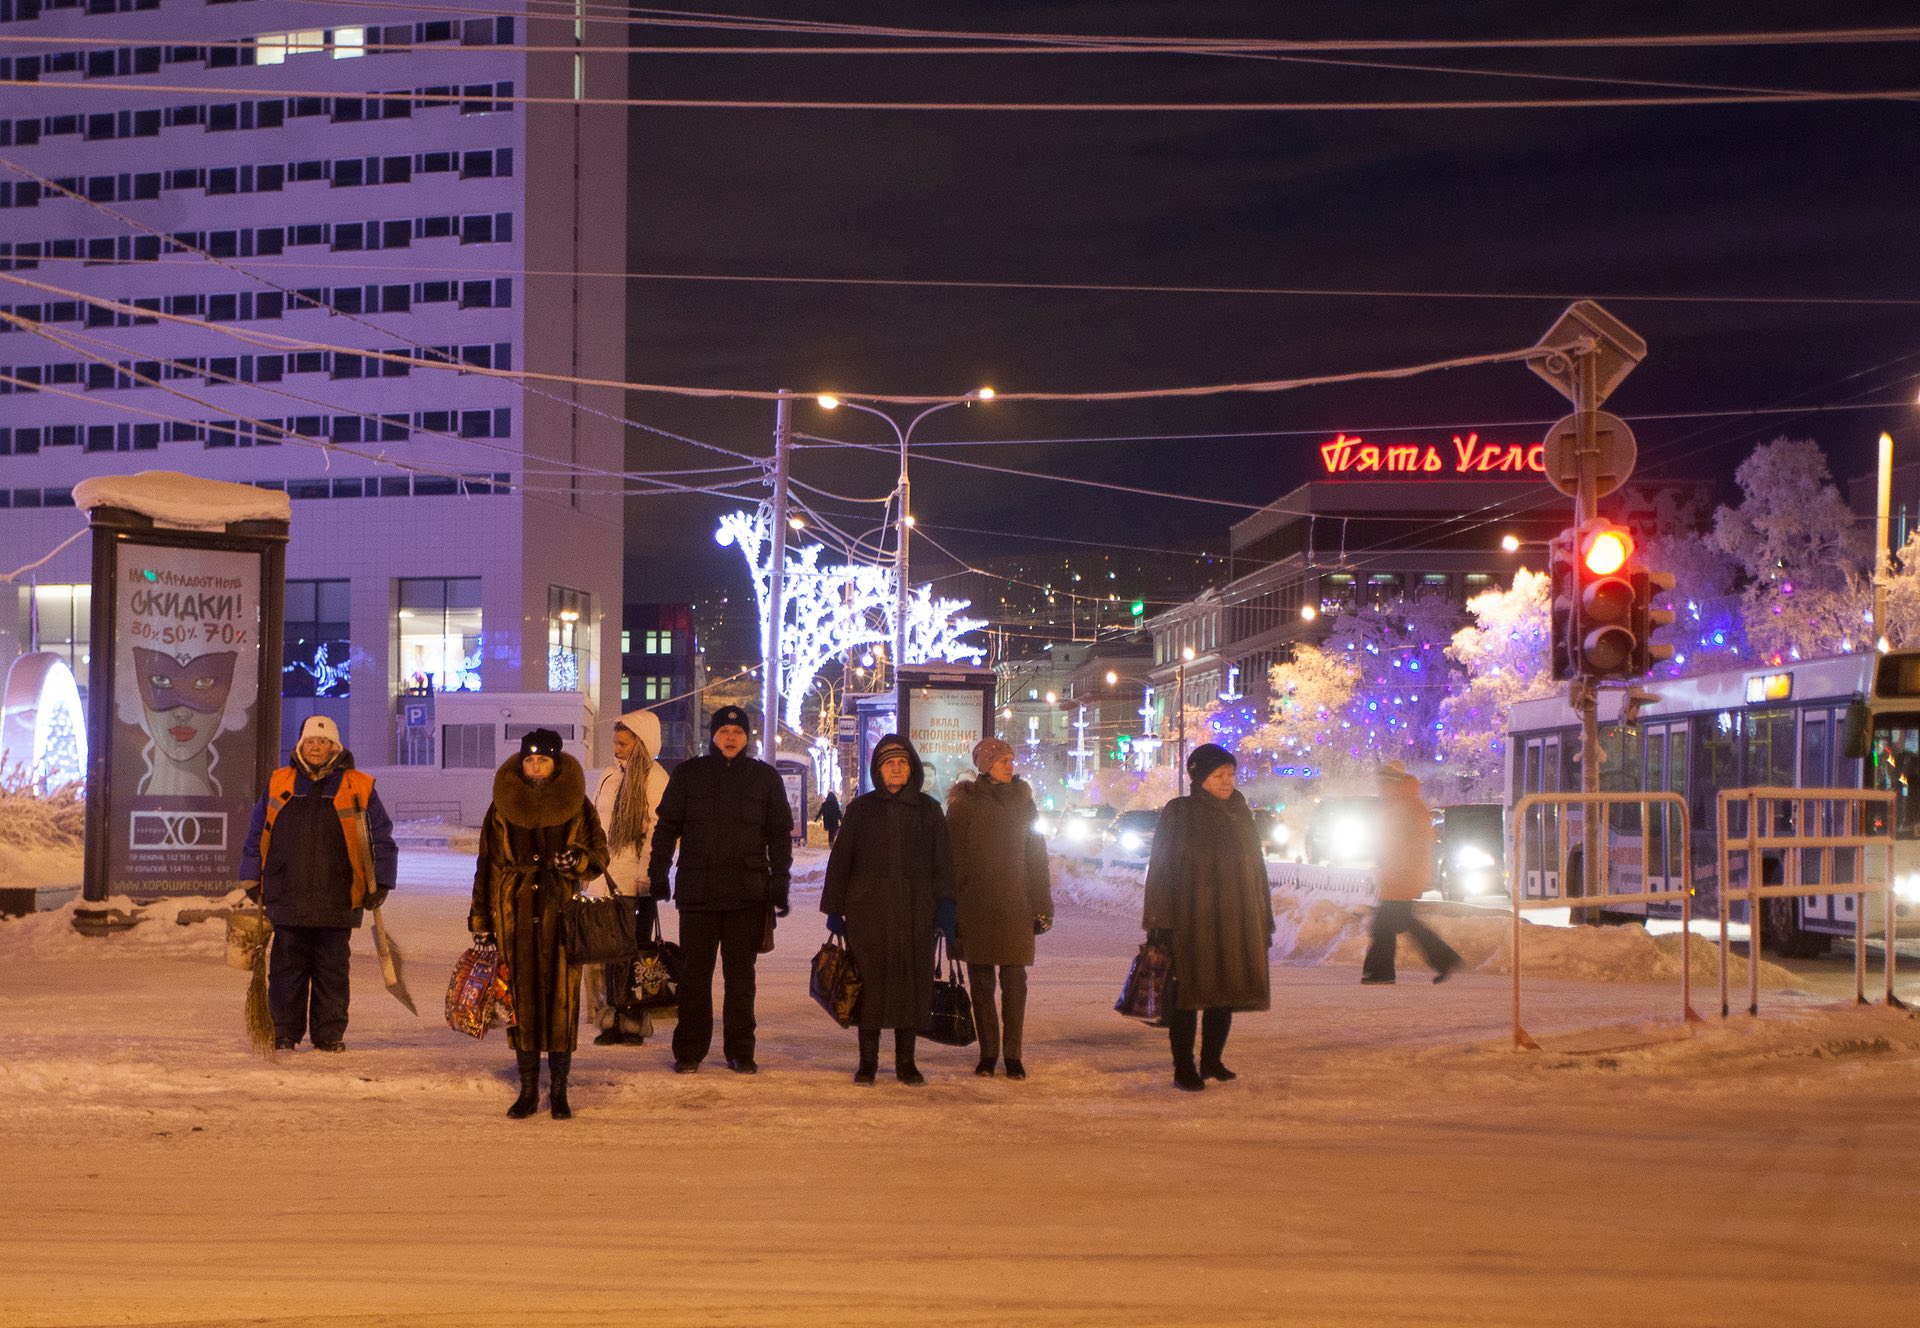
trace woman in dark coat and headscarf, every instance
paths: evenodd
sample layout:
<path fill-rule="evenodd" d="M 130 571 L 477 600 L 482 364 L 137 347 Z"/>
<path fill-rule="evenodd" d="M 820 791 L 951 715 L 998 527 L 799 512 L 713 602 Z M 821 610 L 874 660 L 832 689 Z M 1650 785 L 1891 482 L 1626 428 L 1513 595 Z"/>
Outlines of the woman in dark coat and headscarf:
<path fill-rule="evenodd" d="M 1029 786 L 1013 774 L 1013 747 L 991 735 L 974 746 L 972 758 L 980 777 L 956 782 L 948 792 L 948 817 L 954 863 L 959 949 L 966 963 L 981 1051 L 976 1074 L 991 1077 L 1004 1042 L 1006 1076 L 1024 1080 L 1023 1037 L 1028 970 L 1035 958 L 1035 936 L 1051 927 L 1053 912 L 1045 844 L 1033 828 L 1037 809 Z M 1001 992 L 999 1012 L 995 1007 L 996 978 Z"/>
<path fill-rule="evenodd" d="M 523 738 L 520 752 L 499 767 L 481 835 L 469 921 L 473 934 L 497 936 L 515 1020 L 507 1032 L 518 1061 L 520 1094 L 507 1113 L 515 1119 L 529 1117 L 537 1107 L 540 1052 L 548 1052 L 552 1118 L 571 1118 L 567 1094 L 571 1055 L 577 1043 L 582 966 L 568 958 L 561 937 L 561 910 L 566 899 L 579 895 L 580 883 L 603 874 L 609 850 L 594 808 L 586 796 L 584 771 L 553 730 L 535 729 Z"/>
<path fill-rule="evenodd" d="M 1268 953 L 1274 928 L 1270 891 L 1258 832 L 1245 798 L 1234 788 L 1235 762 L 1231 754 L 1211 742 L 1198 747 L 1186 761 L 1193 792 L 1167 803 L 1158 821 L 1145 885 L 1144 928 L 1170 943 L 1178 997 L 1169 1022 L 1175 1084 L 1184 1091 L 1201 1091 L 1206 1077 L 1226 1082 L 1238 1077 L 1221 1062 L 1234 1011 L 1258 1011 L 1270 1008 Z M 1201 1029 L 1201 1057 L 1197 1070 L 1193 1054 L 1197 1018 Z"/>
<path fill-rule="evenodd" d="M 820 907 L 828 916 L 828 930 L 845 937 L 862 984 L 857 1012 L 859 1060 L 854 1082 L 869 1085 L 875 1082 L 881 1029 L 895 1029 L 895 1074 L 903 1084 L 925 1083 L 915 1063 L 916 1032 L 931 1019 L 935 929 L 945 930 L 951 946 L 954 932 L 953 871 L 945 818 L 937 801 L 921 791 L 925 774 L 918 754 L 906 740 L 890 733 L 877 744 L 870 761 L 874 790 L 851 800 L 829 859 Z"/>

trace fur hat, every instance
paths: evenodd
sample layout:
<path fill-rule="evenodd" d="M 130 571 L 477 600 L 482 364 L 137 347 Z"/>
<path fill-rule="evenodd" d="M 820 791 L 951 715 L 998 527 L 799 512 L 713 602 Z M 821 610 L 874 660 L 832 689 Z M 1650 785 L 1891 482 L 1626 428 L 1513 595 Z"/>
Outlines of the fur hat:
<path fill-rule="evenodd" d="M 971 759 L 976 769 L 982 774 L 986 774 L 1003 757 L 1011 758 L 1015 753 L 1011 745 L 995 736 L 990 735 L 981 739 L 972 749 Z"/>
<path fill-rule="evenodd" d="M 336 722 L 331 718 L 322 714 L 315 714 L 307 717 L 301 727 L 299 741 L 303 742 L 313 737 L 325 738 L 338 747 L 343 745 Z"/>
<path fill-rule="evenodd" d="M 739 706 L 729 705 L 721 707 L 714 712 L 710 720 L 710 736 L 716 735 L 721 728 L 730 726 L 738 728 L 750 736 L 753 729 L 747 712 Z"/>
<path fill-rule="evenodd" d="M 1236 758 L 1229 752 L 1217 744 L 1207 743 L 1195 748 L 1187 757 L 1186 768 L 1190 781 L 1195 785 L 1199 785 L 1213 773 L 1223 766 L 1237 766 Z"/>
<path fill-rule="evenodd" d="M 520 746 L 520 754 L 522 758 L 535 755 L 558 759 L 563 752 L 563 740 L 556 730 L 545 728 L 536 728 L 523 735 Z"/>

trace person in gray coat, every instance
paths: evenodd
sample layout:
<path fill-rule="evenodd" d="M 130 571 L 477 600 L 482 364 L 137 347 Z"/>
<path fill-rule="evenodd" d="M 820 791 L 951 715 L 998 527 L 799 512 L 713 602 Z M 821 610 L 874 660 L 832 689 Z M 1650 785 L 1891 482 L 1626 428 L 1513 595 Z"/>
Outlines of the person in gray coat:
<path fill-rule="evenodd" d="M 1033 827 L 1038 812 L 1029 786 L 1013 774 L 1013 747 L 991 735 L 978 742 L 971 753 L 979 778 L 956 782 L 948 792 L 948 821 L 953 853 L 960 957 L 965 959 L 981 1053 L 975 1074 L 992 1077 L 1004 1043 L 1006 1077 L 1024 1080 L 1023 1038 L 1028 968 L 1035 959 L 1035 937 L 1052 927 L 1053 910 L 1045 844 Z M 995 1009 L 996 980 L 1000 989 L 1000 1011 Z"/>
<path fill-rule="evenodd" d="M 1158 821 L 1145 883 L 1143 927 L 1171 948 L 1178 997 L 1168 1021 L 1176 1087 L 1200 1092 L 1209 1078 L 1226 1083 L 1238 1077 L 1221 1060 L 1235 1011 L 1265 1011 L 1270 1007 L 1269 954 L 1274 927 L 1270 891 L 1260 839 L 1249 806 L 1235 787 L 1235 758 L 1218 744 L 1206 743 L 1195 749 L 1185 764 L 1194 791 L 1166 803 Z M 1193 1058 L 1196 1023 L 1201 1025 L 1201 1058 L 1197 1069 Z"/>
<path fill-rule="evenodd" d="M 876 745 L 870 762 L 875 789 L 852 800 L 829 858 L 820 906 L 831 932 L 845 937 L 862 985 L 857 1011 L 859 1061 L 853 1082 L 867 1086 L 875 1082 L 881 1030 L 895 1029 L 895 1071 L 900 1082 L 914 1086 L 925 1082 L 915 1063 L 916 1035 L 931 1017 L 935 930 L 945 931 L 950 946 L 954 938 L 953 868 L 945 818 L 938 802 L 923 792 L 924 767 L 908 741 L 889 733 Z"/>

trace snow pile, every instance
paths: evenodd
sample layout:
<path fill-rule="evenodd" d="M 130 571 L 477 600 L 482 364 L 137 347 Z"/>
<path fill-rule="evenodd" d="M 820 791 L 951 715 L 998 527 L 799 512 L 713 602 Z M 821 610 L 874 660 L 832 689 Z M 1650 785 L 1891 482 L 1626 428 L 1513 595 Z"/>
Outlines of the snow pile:
<path fill-rule="evenodd" d="M 135 955 L 152 958 L 225 961 L 225 923 L 220 918 L 182 920 L 182 911 L 210 910 L 242 901 L 237 890 L 223 900 L 194 897 L 168 899 L 142 905 L 125 896 L 111 896 L 101 905 L 85 905 L 77 899 L 50 911 L 0 920 L 0 962 L 10 963 L 29 959 L 96 962 L 104 956 Z M 135 926 L 100 937 L 83 935 L 72 927 L 75 910 L 84 906 L 136 915 L 142 920 Z"/>
<path fill-rule="evenodd" d="M 1524 975 L 1599 982 L 1678 983 L 1681 970 L 1681 937 L 1677 934 L 1653 936 L 1640 924 L 1601 928 L 1548 926 L 1522 920 L 1522 963 Z M 1275 925 L 1271 954 L 1275 962 L 1299 966 L 1360 965 L 1368 944 L 1373 909 L 1275 891 L 1272 897 Z M 1055 903 L 1067 902 L 1136 921 L 1141 912 L 1144 878 L 1140 869 L 1054 858 Z M 1448 912 L 1423 908 L 1419 916 L 1463 957 L 1463 971 L 1494 974 L 1511 973 L 1512 922 L 1509 914 L 1497 911 Z M 1718 946 L 1697 935 L 1690 950 L 1694 984 L 1718 984 Z M 1762 960 L 1760 985 L 1773 990 L 1797 985 L 1789 971 Z M 1729 985 L 1744 989 L 1748 981 L 1747 960 L 1733 952 L 1728 957 Z M 1401 936 L 1396 963 L 1418 971 L 1423 964 L 1411 939 Z"/>

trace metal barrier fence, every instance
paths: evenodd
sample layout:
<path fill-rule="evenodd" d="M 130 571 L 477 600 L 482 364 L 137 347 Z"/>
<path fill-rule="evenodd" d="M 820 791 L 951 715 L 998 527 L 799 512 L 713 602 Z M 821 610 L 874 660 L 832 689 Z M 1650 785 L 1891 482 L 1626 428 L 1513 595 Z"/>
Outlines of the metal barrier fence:
<path fill-rule="evenodd" d="M 1669 840 L 1646 833 L 1652 807 L 1660 806 L 1677 815 L 1682 885 L 1677 888 L 1608 894 L 1606 862 L 1582 864 L 1583 892 L 1579 897 L 1552 899 L 1522 899 L 1523 891 L 1509 886 L 1512 921 L 1512 1016 L 1515 1047 L 1538 1049 L 1538 1044 L 1525 1031 L 1521 1021 L 1521 914 L 1524 909 L 1605 907 L 1622 904 L 1679 903 L 1682 923 L 1681 964 L 1681 1022 L 1700 1022 L 1700 1016 L 1691 1008 L 1691 903 L 1693 891 L 1690 820 L 1685 798 L 1675 792 L 1547 792 L 1524 795 L 1514 807 L 1511 832 L 1510 881 L 1517 881 L 1524 868 L 1523 843 L 1530 812 L 1537 808 L 1639 806 L 1642 830 L 1640 838 L 1643 885 L 1650 874 L 1645 870 L 1648 846 L 1658 841 L 1664 849 Z M 1559 817 L 1560 859 L 1565 861 L 1566 816 Z"/>
<path fill-rule="evenodd" d="M 1864 1005 L 1866 899 L 1875 892 L 1885 896 L 1885 1000 L 1890 1006 L 1903 1004 L 1893 994 L 1895 959 L 1893 792 L 1858 789 L 1757 787 L 1721 790 L 1717 798 L 1721 1014 L 1729 1014 L 1727 957 L 1729 909 L 1735 897 L 1747 900 L 1749 939 L 1749 1015 L 1758 1014 L 1758 973 L 1763 931 L 1764 899 L 1853 894 L 1856 900 L 1854 925 L 1856 1002 Z M 1766 852 L 1781 852 L 1783 882 L 1765 883 Z M 1880 881 L 1869 880 L 1868 853 L 1877 846 L 1885 851 L 1884 870 Z M 1745 887 L 1733 889 L 1731 868 L 1734 855 L 1744 855 Z M 1809 854 L 1813 854 L 1819 881 L 1809 884 L 1803 879 Z M 1842 855 L 1847 854 L 1851 880 L 1835 880 Z M 1735 836 L 1730 813 L 1737 808 L 1743 812 L 1744 830 Z M 1878 805 L 1877 831 L 1867 808 Z"/>

